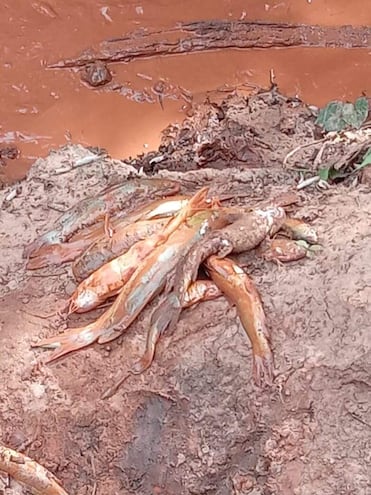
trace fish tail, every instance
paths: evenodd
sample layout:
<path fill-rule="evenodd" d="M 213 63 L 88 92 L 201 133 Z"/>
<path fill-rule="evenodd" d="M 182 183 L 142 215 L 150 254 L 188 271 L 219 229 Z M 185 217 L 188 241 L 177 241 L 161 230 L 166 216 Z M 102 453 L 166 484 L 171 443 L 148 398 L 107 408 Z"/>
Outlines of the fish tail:
<path fill-rule="evenodd" d="M 270 386 L 273 384 L 274 376 L 274 365 L 273 356 L 270 350 L 264 355 L 261 356 L 253 353 L 253 376 L 255 382 L 258 387 Z"/>
<path fill-rule="evenodd" d="M 71 296 L 68 307 L 67 317 L 68 316 L 76 312 L 78 312 L 79 308 L 79 307 L 76 302 L 74 296 Z"/>
<path fill-rule="evenodd" d="M 30 258 L 35 256 L 37 252 L 43 245 L 48 243 L 43 239 L 43 236 L 38 238 L 25 247 L 23 251 L 23 258 L 29 259 Z"/>
<path fill-rule="evenodd" d="M 183 222 L 187 220 L 187 218 L 199 210 L 202 210 L 208 207 L 206 200 L 209 189 L 208 187 L 204 187 L 193 196 L 186 205 L 180 210 L 176 216 L 169 219 L 162 232 L 160 232 L 157 236 L 160 242 L 165 242 L 171 233 Z"/>
<path fill-rule="evenodd" d="M 171 294 L 153 311 L 151 318 L 151 326 L 147 336 L 146 348 L 143 355 L 131 368 L 131 372 L 134 374 L 140 374 L 150 367 L 154 358 L 157 344 L 161 336 L 165 331 L 166 329 L 174 327 L 178 321 L 181 310 L 179 299 Z"/>
<path fill-rule="evenodd" d="M 159 329 L 153 326 L 150 330 L 148 335 L 148 339 L 145 351 L 142 356 L 138 361 L 134 363 L 130 369 L 131 373 L 136 374 L 140 374 L 150 367 L 153 361 L 155 353 L 157 341 L 158 341 L 161 333 Z"/>
<path fill-rule="evenodd" d="M 204 187 L 195 194 L 190 200 L 186 208 L 187 213 L 195 211 L 195 210 L 207 208 L 209 206 L 206 201 L 209 190 L 209 187 Z"/>
<path fill-rule="evenodd" d="M 51 244 L 42 246 L 32 253 L 32 257 L 28 261 L 26 268 L 32 270 L 39 269 L 54 264 L 60 264 L 66 262 L 75 260 L 83 251 L 86 247 L 86 242 L 84 243 L 76 241 L 71 243 L 61 244 Z"/>
<path fill-rule="evenodd" d="M 33 348 L 37 348 L 54 349 L 54 352 L 51 353 L 46 360 L 45 363 L 49 363 L 69 353 L 86 347 L 95 342 L 99 337 L 102 330 L 89 325 L 88 326 L 79 328 L 73 328 L 68 330 L 62 334 L 41 340 L 36 344 L 32 345 Z"/>
<path fill-rule="evenodd" d="M 28 259 L 37 255 L 37 252 L 42 246 L 47 245 L 55 244 L 61 241 L 61 235 L 58 229 L 51 231 L 46 233 L 34 240 L 34 241 L 24 248 L 23 255 L 24 258 Z"/>

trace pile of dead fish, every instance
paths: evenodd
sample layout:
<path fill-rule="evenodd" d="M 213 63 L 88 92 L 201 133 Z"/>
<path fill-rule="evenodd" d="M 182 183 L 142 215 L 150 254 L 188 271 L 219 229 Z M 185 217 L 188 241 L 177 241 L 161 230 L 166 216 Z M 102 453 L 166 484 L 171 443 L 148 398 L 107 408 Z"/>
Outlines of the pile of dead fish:
<path fill-rule="evenodd" d="M 55 350 L 47 358 L 46 363 L 96 342 L 103 344 L 117 338 L 127 329 L 150 302 L 158 296 L 158 304 L 152 313 L 145 352 L 142 357 L 132 368 L 132 373 L 140 373 L 149 367 L 154 357 L 156 344 L 163 333 L 174 328 L 183 309 L 200 302 L 224 295 L 235 305 L 243 327 L 251 341 L 254 367 L 253 374 L 257 385 L 270 384 L 273 378 L 273 360 L 269 342 L 269 334 L 259 293 L 245 271 L 227 256 L 259 248 L 257 252 L 267 260 L 282 262 L 301 259 L 316 249 L 317 235 L 312 228 L 299 220 L 287 217 L 284 207 L 296 201 L 293 192 L 265 202 L 255 208 L 247 207 L 225 206 L 219 198 L 208 198 L 208 188 L 202 189 L 192 196 L 179 195 L 180 183 L 163 179 L 135 179 L 108 188 L 97 196 L 82 200 L 59 218 L 52 230 L 42 235 L 24 250 L 28 269 L 36 269 L 72 261 L 72 271 L 78 285 L 69 302 L 69 313 L 90 311 L 115 298 L 97 320 L 81 328 L 70 328 L 64 333 L 38 342 L 36 346 Z M 197 280 L 200 264 L 204 267 L 209 279 Z M 128 206 L 141 199 L 141 206 L 132 211 Z"/>
<path fill-rule="evenodd" d="M 227 256 L 232 253 L 237 254 L 257 248 L 256 253 L 265 259 L 279 263 L 304 258 L 318 249 L 316 233 L 310 226 L 299 220 L 287 217 L 284 207 L 296 202 L 297 198 L 293 193 L 285 194 L 254 207 L 223 206 L 222 198 L 208 198 L 208 188 L 202 189 L 192 196 L 179 195 L 180 183 L 163 179 L 135 179 L 109 188 L 97 196 L 82 200 L 59 218 L 52 230 L 42 235 L 25 248 L 24 255 L 27 259 L 27 268 L 32 270 L 72 261 L 72 271 L 78 285 L 69 302 L 68 312 L 86 312 L 114 300 L 97 320 L 83 327 L 69 329 L 64 333 L 38 342 L 35 347 L 54 349 L 45 362 L 54 360 L 97 341 L 102 344 L 117 338 L 126 330 L 148 304 L 157 297 L 158 301 L 150 318 L 150 328 L 143 357 L 131 367 L 131 373 L 140 373 L 150 366 L 154 357 L 156 344 L 163 333 L 174 329 L 183 309 L 200 302 L 224 296 L 236 306 L 238 315 L 252 345 L 254 378 L 258 385 L 270 384 L 273 379 L 273 360 L 263 306 L 257 289 L 243 268 Z M 0 445 L 0 469 L 40 494 L 68 495 L 55 477 L 43 467 L 24 455 Z M 197 279 L 201 264 L 210 278 L 202 280 Z M 139 202 L 141 206 L 134 209 L 129 206 Z"/>

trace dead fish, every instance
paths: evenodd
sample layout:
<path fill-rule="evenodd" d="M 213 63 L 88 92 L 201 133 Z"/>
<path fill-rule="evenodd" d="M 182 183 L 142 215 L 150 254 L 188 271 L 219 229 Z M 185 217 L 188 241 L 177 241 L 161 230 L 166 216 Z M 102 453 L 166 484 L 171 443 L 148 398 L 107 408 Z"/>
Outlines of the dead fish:
<path fill-rule="evenodd" d="M 139 195 L 158 196 L 165 196 L 174 194 L 178 192 L 180 187 L 179 182 L 163 179 L 133 179 L 106 189 L 98 195 L 93 197 L 87 198 L 79 202 L 60 217 L 57 221 L 54 229 L 42 235 L 25 248 L 23 256 L 28 258 L 42 246 L 46 244 L 55 244 L 63 242 L 67 240 L 76 232 L 83 227 L 92 225 L 107 214 L 111 214 L 123 208 L 130 199 Z"/>

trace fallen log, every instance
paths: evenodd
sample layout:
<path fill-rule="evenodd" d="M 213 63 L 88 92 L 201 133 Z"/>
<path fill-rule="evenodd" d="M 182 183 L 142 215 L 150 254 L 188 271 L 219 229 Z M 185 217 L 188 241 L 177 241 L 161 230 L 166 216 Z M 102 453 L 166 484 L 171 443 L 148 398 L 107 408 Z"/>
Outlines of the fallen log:
<path fill-rule="evenodd" d="M 90 49 L 85 51 L 76 58 L 61 60 L 47 66 L 51 68 L 64 68 L 81 67 L 98 60 L 105 62 L 129 62 L 137 59 L 216 50 L 221 49 L 234 49 L 302 47 L 361 48 L 371 49 L 371 27 L 367 26 L 324 26 L 238 21 L 201 21 L 189 23 L 180 23 L 177 27 L 167 30 L 159 31 L 139 30 L 124 37 L 103 41 L 96 52 Z"/>

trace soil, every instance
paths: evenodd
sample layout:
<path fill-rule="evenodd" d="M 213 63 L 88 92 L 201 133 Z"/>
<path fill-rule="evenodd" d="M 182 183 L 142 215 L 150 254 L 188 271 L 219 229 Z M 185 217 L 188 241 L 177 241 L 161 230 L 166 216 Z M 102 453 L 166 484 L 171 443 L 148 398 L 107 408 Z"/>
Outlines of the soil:
<path fill-rule="evenodd" d="M 363 92 L 370 95 L 371 10 L 365 0 L 323 0 L 319 1 L 300 0 L 248 0 L 202 0 L 164 0 L 155 3 L 151 0 L 132 1 L 98 0 L 94 4 L 73 0 L 35 0 L 3 2 L 4 14 L 0 19 L 0 46 L 4 47 L 0 67 L 0 148 L 15 147 L 20 151 L 15 161 L 4 158 L 0 162 L 0 187 L 23 178 L 36 157 L 45 156 L 55 147 L 73 142 L 106 148 L 114 158 L 118 159 L 158 148 L 161 130 L 171 122 L 182 121 L 188 109 L 190 98 L 194 104 L 201 103 L 210 92 L 219 94 L 237 88 L 244 88 L 247 94 L 255 87 L 269 87 L 271 71 L 285 94 L 298 96 L 308 103 L 323 107 L 331 99 L 352 101 Z M 65 70 L 48 68 L 61 60 L 74 59 L 83 53 L 89 54 L 92 64 L 79 70 L 74 68 Z M 118 59 L 131 61 L 110 63 L 110 55 L 117 53 Z M 159 100 L 156 90 L 161 83 L 165 87 Z M 101 63 L 102 57 L 107 60 L 107 67 Z"/>
<path fill-rule="evenodd" d="M 312 223 L 318 231 L 323 248 L 316 257 L 281 266 L 259 260 L 253 253 L 244 254 L 241 259 L 260 291 L 271 330 L 277 377 L 272 388 L 260 390 L 253 385 L 251 351 L 234 309 L 222 298 L 183 312 L 175 334 L 162 338 L 153 366 L 140 377 L 131 376 L 111 399 L 101 399 L 102 394 L 135 362 L 143 350 L 148 322 L 149 307 L 121 338 L 107 346 L 94 345 L 47 367 L 36 365 L 45 352 L 32 350 L 29 344 L 92 318 L 94 314 L 72 316 L 68 322 L 56 314 L 76 286 L 68 265 L 26 273 L 22 256 L 23 248 L 40 233 L 50 229 L 58 215 L 81 198 L 95 193 L 117 179 L 145 173 L 179 178 L 186 193 L 208 184 L 216 194 L 232 193 L 235 203 L 252 204 L 296 187 L 298 176 L 292 169 L 281 166 L 285 156 L 297 146 L 312 141 L 316 134 L 312 112 L 300 102 L 271 93 L 248 99 L 232 96 L 225 102 L 201 105 L 183 125 L 166 130 L 159 152 L 127 163 L 105 157 L 87 165 L 73 168 L 77 161 L 97 150 L 70 145 L 51 152 L 46 159 L 38 159 L 23 182 L 0 191 L 1 212 L 0 241 L 2 264 L 0 268 L 0 361 L 2 384 L 0 391 L 0 438 L 11 447 L 22 450 L 54 472 L 70 494 L 123 495 L 246 495 L 367 495 L 371 489 L 369 474 L 371 438 L 371 341 L 369 335 L 371 288 L 371 206 L 369 186 L 354 180 L 320 191 L 311 186 L 300 192 L 300 201 L 291 213 Z M 298 163 L 312 167 L 316 157 L 310 146 L 290 160 L 290 167 Z M 11 488 L 0 488 L 4 494 L 28 493 L 11 480 Z"/>

